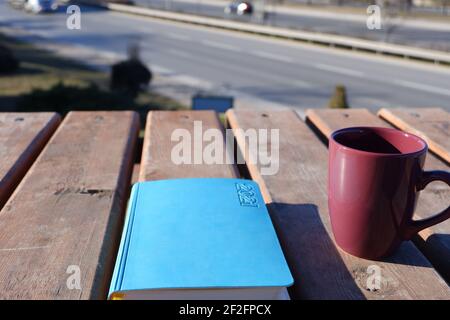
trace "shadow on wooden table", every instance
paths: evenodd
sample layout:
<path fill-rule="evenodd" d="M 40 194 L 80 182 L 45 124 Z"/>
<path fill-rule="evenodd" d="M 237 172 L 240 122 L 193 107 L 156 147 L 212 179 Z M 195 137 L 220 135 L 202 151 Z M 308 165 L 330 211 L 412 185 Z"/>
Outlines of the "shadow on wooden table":
<path fill-rule="evenodd" d="M 432 261 L 433 265 L 438 271 L 450 287 L 450 256 L 443 258 L 442 255 L 442 247 L 450 244 L 450 234 L 434 233 L 427 237 L 425 241 L 422 237 L 418 236 L 414 237 L 413 241 L 420 250 L 425 253 L 426 257 L 431 261 Z M 436 259 L 437 256 L 440 259 Z"/>
<path fill-rule="evenodd" d="M 325 228 L 316 205 L 312 204 L 298 204 L 270 203 L 268 208 L 293 276 L 295 284 L 289 290 L 292 299 L 366 299 L 343 260 L 328 232 Z"/>

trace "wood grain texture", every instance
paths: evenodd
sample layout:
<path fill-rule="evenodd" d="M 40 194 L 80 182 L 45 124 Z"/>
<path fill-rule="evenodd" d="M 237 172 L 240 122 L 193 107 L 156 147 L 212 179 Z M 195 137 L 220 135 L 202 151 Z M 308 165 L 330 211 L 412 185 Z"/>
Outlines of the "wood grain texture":
<path fill-rule="evenodd" d="M 391 127 L 389 124 L 382 120 L 366 109 L 349 109 L 345 110 L 329 109 L 306 109 L 306 121 L 310 121 L 326 137 L 330 137 L 332 132 L 343 127 L 358 126 L 368 126 Z"/>
<path fill-rule="evenodd" d="M 0 209 L 1 209 L 43 148 L 60 123 L 60 116 L 55 113 L 0 113 Z"/>
<path fill-rule="evenodd" d="M 279 170 L 277 174 L 264 176 L 260 174 L 259 164 L 248 166 L 252 178 L 260 183 L 281 243 L 295 280 L 295 284 L 290 290 L 291 298 L 300 299 L 450 299 L 450 290 L 444 281 L 431 266 L 429 262 L 411 242 L 405 242 L 394 256 L 382 262 L 360 259 L 347 254 L 338 248 L 334 242 L 329 219 L 327 200 L 327 171 L 328 155 L 326 147 L 306 124 L 292 111 L 268 111 L 262 112 L 246 110 L 227 111 L 228 121 L 233 129 L 241 128 L 245 130 L 249 128 L 263 129 L 272 128 L 280 130 L 279 145 Z M 371 291 L 367 288 L 370 275 L 367 270 L 370 265 L 377 265 L 381 271 L 381 290 Z M 243 146 L 243 136 L 238 134 L 236 138 L 239 146 Z"/>
<path fill-rule="evenodd" d="M 133 160 L 133 154 L 139 127 L 138 116 L 133 112 L 71 112 L 67 116 L 0 213 L 0 299 L 102 299 L 106 297 L 120 235 L 120 230 L 129 189 Z M 81 290 L 67 288 L 68 277 L 76 274 L 68 266 L 79 266 Z"/>
<path fill-rule="evenodd" d="M 378 115 L 399 129 L 415 134 L 421 137 L 427 141 L 430 150 L 450 164 L 450 113 L 440 108 L 395 108 L 389 109 L 383 108 L 378 113 Z"/>
<path fill-rule="evenodd" d="M 332 131 L 345 127 L 356 126 L 380 126 L 391 127 L 389 124 L 370 112 L 366 109 L 337 110 L 323 109 L 308 109 L 307 114 L 308 120 L 312 122 L 327 138 L 331 135 Z M 450 283 L 450 219 L 444 222 L 430 228 L 424 230 L 413 240 L 416 244 L 445 279 Z M 415 214 L 415 219 L 419 219 L 428 217 L 441 211 L 449 205 L 450 197 L 450 189 L 445 183 L 431 183 L 425 190 L 421 191 Z M 426 159 L 424 170 L 431 170 L 436 169 L 449 171 L 449 166 L 429 152 Z"/>
<path fill-rule="evenodd" d="M 133 166 L 132 176 L 131 179 L 131 183 L 132 185 L 137 182 L 139 181 L 140 164 L 136 164 L 136 162 Z"/>
<path fill-rule="evenodd" d="M 141 181 L 174 178 L 203 177 L 237 177 L 237 171 L 235 166 L 231 164 L 208 164 L 204 163 L 194 164 L 194 155 L 195 149 L 201 150 L 200 145 L 194 143 L 194 121 L 201 121 L 202 129 L 202 135 L 205 130 L 214 128 L 220 130 L 224 140 L 223 128 L 215 112 L 211 111 L 153 111 L 148 114 L 144 139 L 139 179 Z M 172 150 L 179 142 L 178 140 L 172 141 L 172 133 L 177 129 L 187 130 L 191 137 L 191 146 L 192 164 L 175 164 L 171 157 Z M 205 142 L 204 145 L 208 144 L 210 142 Z"/>

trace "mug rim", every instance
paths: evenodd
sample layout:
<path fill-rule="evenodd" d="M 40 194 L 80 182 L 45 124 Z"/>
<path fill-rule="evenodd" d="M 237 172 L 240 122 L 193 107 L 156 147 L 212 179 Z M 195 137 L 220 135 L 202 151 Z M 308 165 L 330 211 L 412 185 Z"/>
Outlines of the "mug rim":
<path fill-rule="evenodd" d="M 428 145 L 426 141 L 422 138 L 414 134 L 397 129 L 393 128 L 380 127 L 374 126 L 355 126 L 343 128 L 333 131 L 330 137 L 330 141 L 341 147 L 345 150 L 357 153 L 362 155 L 384 157 L 408 157 L 421 154 L 426 153 L 428 149 Z M 361 150 L 347 146 L 342 144 L 336 140 L 336 136 L 344 132 L 352 130 L 357 130 L 359 129 L 369 129 L 374 130 L 389 131 L 394 132 L 397 134 L 401 134 L 407 138 L 413 138 L 423 144 L 422 148 L 417 150 L 405 153 L 398 153 L 400 154 L 393 153 L 389 153 L 373 152 Z"/>

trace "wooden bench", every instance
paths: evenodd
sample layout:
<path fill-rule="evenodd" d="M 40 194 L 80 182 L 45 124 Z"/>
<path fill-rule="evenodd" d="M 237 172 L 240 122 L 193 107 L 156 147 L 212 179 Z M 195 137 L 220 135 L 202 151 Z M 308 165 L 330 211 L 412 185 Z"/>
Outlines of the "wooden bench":
<path fill-rule="evenodd" d="M 105 298 L 119 240 L 124 210 L 128 195 L 134 149 L 138 131 L 138 116 L 131 112 L 74 112 L 68 114 L 41 154 L 0 213 L 0 297 L 4 299 L 76 299 Z M 81 290 L 70 290 L 66 284 L 72 270 L 70 266 L 78 267 L 81 278 Z"/>
<path fill-rule="evenodd" d="M 307 111 L 306 123 L 293 110 L 261 111 L 257 110 L 234 110 L 227 113 L 227 126 L 235 134 L 237 154 L 242 154 L 250 161 L 243 129 L 279 129 L 279 172 L 274 175 L 262 175 L 260 165 L 248 162 L 243 167 L 232 164 L 191 164 L 175 165 L 171 159 L 171 150 L 177 142 L 171 140 L 174 129 L 184 129 L 194 135 L 194 121 L 201 121 L 203 131 L 213 127 L 225 135 L 224 128 L 213 111 L 155 111 L 148 114 L 140 164 L 133 164 L 138 128 L 137 116 L 130 112 L 73 112 L 66 117 L 21 182 L 0 213 L 0 298 L 73 299 L 105 298 L 117 249 L 132 173 L 140 181 L 188 177 L 241 177 L 253 179 L 259 183 L 285 254 L 295 279 L 295 285 L 288 290 L 292 299 L 450 299 L 450 289 L 444 278 L 450 282 L 448 271 L 450 255 L 450 223 L 446 222 L 421 233 L 414 242 L 405 242 L 394 255 L 383 261 L 370 261 L 353 257 L 336 247 L 329 223 L 326 186 L 328 157 L 326 140 L 333 129 L 353 125 L 374 125 L 389 126 L 388 122 L 363 109 L 337 110 L 316 109 Z M 419 217 L 434 213 L 448 205 L 450 190 L 439 184 L 432 184 L 422 193 L 417 211 Z M 443 130 L 444 138 L 427 127 L 416 126 L 404 120 L 427 137 L 431 150 L 440 156 L 428 155 L 427 168 L 450 169 L 443 155 L 450 152 L 444 136 L 449 130 Z M 382 284 L 380 290 L 370 291 L 367 285 L 368 269 L 372 264 L 381 268 Z M 81 277 L 81 290 L 67 286 L 73 270 L 69 266 L 78 266 Z M 0 140 L 0 154 L 5 150 L 8 139 Z M 416 109 L 418 116 L 428 117 L 426 109 Z M 402 114 L 389 108 L 390 113 L 402 118 Z"/>
<path fill-rule="evenodd" d="M 0 210 L 30 167 L 60 122 L 60 116 L 54 113 L 0 113 Z"/>

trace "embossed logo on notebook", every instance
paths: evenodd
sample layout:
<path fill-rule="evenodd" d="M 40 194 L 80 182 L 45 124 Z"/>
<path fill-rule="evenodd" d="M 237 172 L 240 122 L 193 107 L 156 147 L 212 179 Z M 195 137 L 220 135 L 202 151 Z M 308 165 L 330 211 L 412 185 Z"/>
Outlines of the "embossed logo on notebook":
<path fill-rule="evenodd" d="M 251 184 L 241 183 L 236 183 L 236 187 L 238 196 L 240 203 L 241 206 L 257 207 L 259 206 L 257 196 L 256 198 L 256 193 L 255 189 Z"/>

